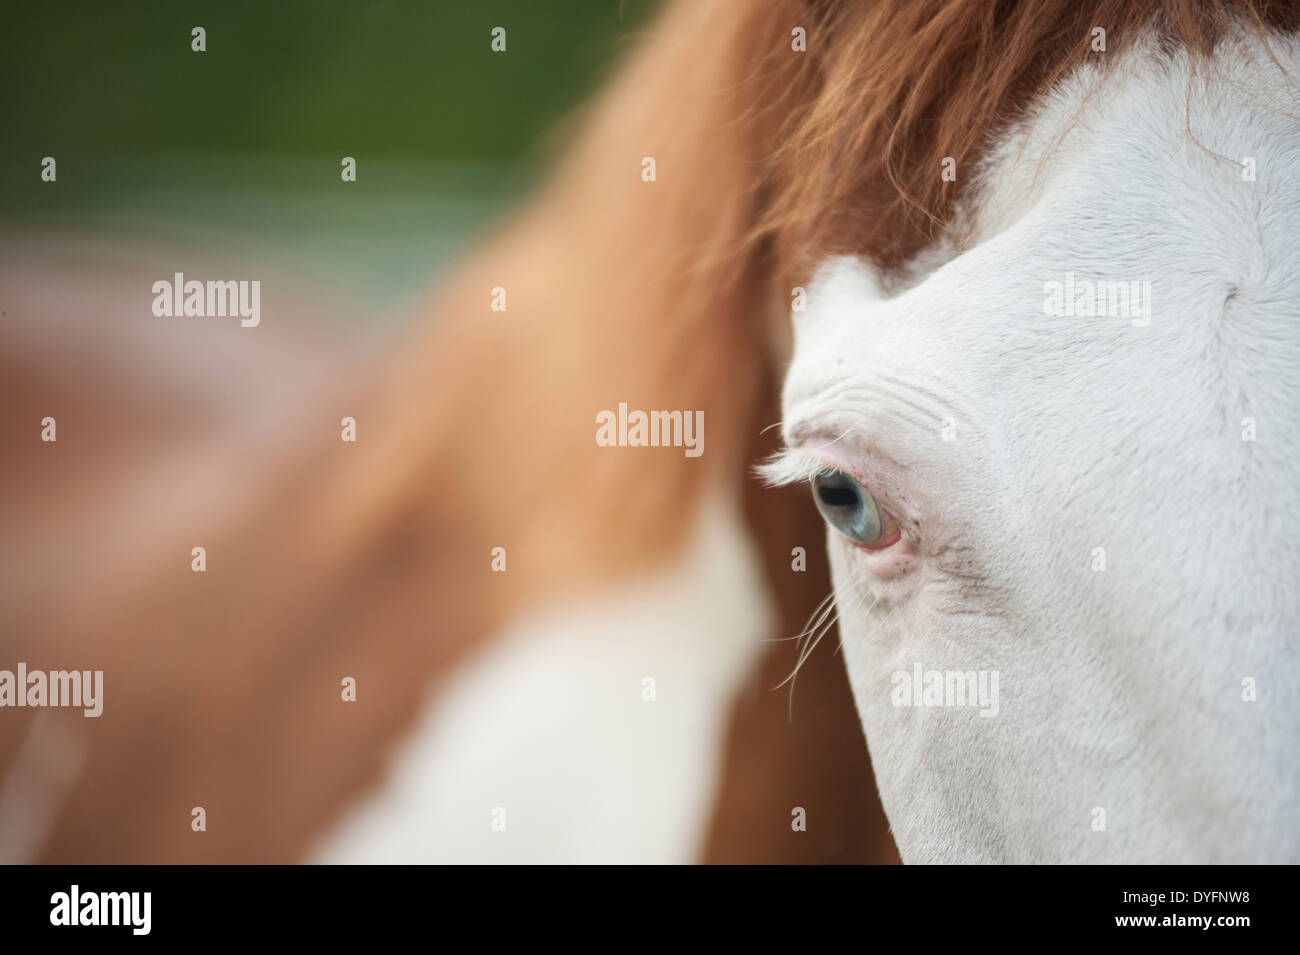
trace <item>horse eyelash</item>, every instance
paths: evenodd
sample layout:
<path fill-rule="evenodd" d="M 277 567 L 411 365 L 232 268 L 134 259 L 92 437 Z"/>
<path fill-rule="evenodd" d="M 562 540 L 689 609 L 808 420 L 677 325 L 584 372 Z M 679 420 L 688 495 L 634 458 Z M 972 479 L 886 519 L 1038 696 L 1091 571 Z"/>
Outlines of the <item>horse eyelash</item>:
<path fill-rule="evenodd" d="M 755 472 L 768 487 L 777 487 L 811 481 L 817 475 L 834 473 L 825 463 L 816 459 L 799 448 L 787 448 L 776 453 L 766 462 L 756 467 Z"/>

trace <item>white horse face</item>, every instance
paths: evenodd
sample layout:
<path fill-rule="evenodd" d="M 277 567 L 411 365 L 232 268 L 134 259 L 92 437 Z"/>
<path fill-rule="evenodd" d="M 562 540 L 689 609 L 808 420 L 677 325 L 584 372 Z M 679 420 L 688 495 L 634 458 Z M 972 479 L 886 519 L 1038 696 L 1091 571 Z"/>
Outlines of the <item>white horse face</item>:
<path fill-rule="evenodd" d="M 1255 861 L 1300 859 L 1297 758 L 1300 541 L 1300 180 L 1300 107 L 1268 58 L 1243 45 L 1222 49 L 1215 61 L 1233 80 L 1190 78 L 1187 64 L 1136 51 L 1104 84 L 1092 73 L 1075 77 L 994 155 L 981 180 L 976 242 L 905 291 L 886 298 L 869 267 L 851 257 L 826 261 L 808 291 L 808 309 L 794 316 L 797 346 L 785 393 L 786 458 L 770 471 L 789 481 L 826 467 L 842 474 L 821 480 L 844 653 L 887 813 L 905 861 Z M 1295 43 L 1278 41 L 1274 52 L 1289 69 L 1300 63 Z"/>

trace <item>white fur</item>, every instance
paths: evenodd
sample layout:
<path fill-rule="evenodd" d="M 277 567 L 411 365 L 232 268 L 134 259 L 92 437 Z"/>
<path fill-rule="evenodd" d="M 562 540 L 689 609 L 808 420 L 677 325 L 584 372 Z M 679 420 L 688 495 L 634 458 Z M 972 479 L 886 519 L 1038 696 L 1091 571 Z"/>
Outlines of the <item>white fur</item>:
<path fill-rule="evenodd" d="M 743 522 L 733 504 L 706 506 L 692 543 L 675 566 L 585 602 L 532 616 L 499 636 L 434 696 L 424 720 L 401 749 L 382 791 L 344 820 L 314 856 L 320 862 L 586 863 L 591 862 L 685 863 L 698 859 L 721 766 L 723 735 L 737 688 L 752 666 L 773 618 Z M 646 677 L 654 678 L 655 702 L 643 701 Z M 496 808 L 504 809 L 505 831 L 491 828 Z"/>
<path fill-rule="evenodd" d="M 1300 585 L 1300 110 L 1300 100 L 1257 45 L 1222 46 L 1210 73 L 1193 77 L 1186 57 L 1164 60 L 1143 46 L 1104 80 L 1089 69 L 1062 85 L 992 156 L 970 211 L 977 238 L 890 298 L 870 266 L 851 258 L 828 261 L 809 290 L 809 310 L 796 315 L 796 351 L 785 394 L 787 439 L 815 464 L 784 463 L 777 476 L 797 476 L 824 462 L 856 472 L 904 528 L 904 542 L 878 554 L 853 548 L 832 531 L 829 538 L 847 664 L 888 817 L 906 862 L 1300 862 Z M 1151 282 L 1152 322 L 1137 328 L 1128 317 L 1045 316 L 1044 284 L 1067 274 Z M 998 670 L 1002 699 L 995 719 L 970 708 L 895 706 L 891 676 L 918 663 L 931 670 Z M 1273 52 L 1294 76 L 1300 63 L 1297 42 L 1277 40 Z M 1242 158 L 1255 159 L 1257 181 L 1243 181 Z M 1246 417 L 1257 420 L 1257 441 L 1241 440 Z M 1257 683 L 1257 702 L 1242 700 L 1246 677 Z M 1095 548 L 1105 548 L 1106 570 L 1093 570 Z"/>

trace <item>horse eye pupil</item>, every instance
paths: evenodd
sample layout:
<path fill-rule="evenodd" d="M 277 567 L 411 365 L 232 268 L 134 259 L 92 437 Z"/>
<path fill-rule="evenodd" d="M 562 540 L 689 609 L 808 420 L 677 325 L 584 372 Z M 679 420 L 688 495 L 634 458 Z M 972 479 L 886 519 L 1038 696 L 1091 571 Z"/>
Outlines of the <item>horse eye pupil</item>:
<path fill-rule="evenodd" d="M 845 486 L 835 486 L 821 483 L 818 488 L 818 493 L 823 503 L 830 507 L 842 508 L 855 506 L 858 502 L 858 495 L 853 488 Z"/>

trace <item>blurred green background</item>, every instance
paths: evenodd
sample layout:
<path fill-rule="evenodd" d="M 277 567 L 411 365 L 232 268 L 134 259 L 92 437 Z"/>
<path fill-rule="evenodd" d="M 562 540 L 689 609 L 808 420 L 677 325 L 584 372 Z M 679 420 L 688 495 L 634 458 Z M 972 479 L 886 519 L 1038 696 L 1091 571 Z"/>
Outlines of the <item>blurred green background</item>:
<path fill-rule="evenodd" d="M 360 0 L 354 3 L 321 0 L 111 3 L 17 4 L 6 9 L 0 63 L 0 234 L 123 237 L 233 251 L 347 283 L 382 304 L 421 286 L 481 226 L 519 200 L 546 167 L 555 127 L 597 87 L 652 12 L 651 0 Z M 57 159 L 57 183 L 40 181 L 43 156 Z M 343 156 L 357 158 L 357 182 L 340 180 Z M 205 27 L 207 52 L 191 51 L 191 29 Z M 492 30 L 506 29 L 506 52 L 492 52 Z"/>

